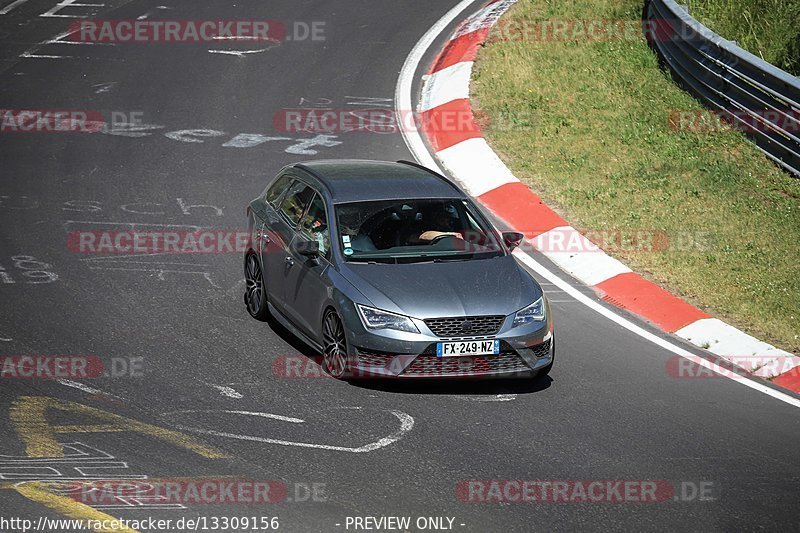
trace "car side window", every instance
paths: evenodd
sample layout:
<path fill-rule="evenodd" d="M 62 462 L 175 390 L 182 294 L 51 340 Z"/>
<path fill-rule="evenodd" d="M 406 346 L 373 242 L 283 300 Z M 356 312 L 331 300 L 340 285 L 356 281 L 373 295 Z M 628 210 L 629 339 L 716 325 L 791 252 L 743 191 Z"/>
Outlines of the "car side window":
<path fill-rule="evenodd" d="M 275 208 L 277 208 L 277 203 L 281 196 L 288 186 L 291 180 L 290 176 L 284 175 L 279 178 L 268 190 L 265 196 L 265 201 Z"/>
<path fill-rule="evenodd" d="M 309 206 L 298 227 L 298 231 L 301 235 L 310 240 L 314 240 L 319 243 L 320 255 L 324 256 L 328 259 L 330 248 L 330 231 L 328 225 L 328 221 L 324 198 L 318 192 L 314 197 Z"/>
<path fill-rule="evenodd" d="M 285 195 L 280 208 L 282 214 L 291 227 L 296 227 L 313 197 L 315 193 L 313 189 L 299 180 L 295 180 Z"/>

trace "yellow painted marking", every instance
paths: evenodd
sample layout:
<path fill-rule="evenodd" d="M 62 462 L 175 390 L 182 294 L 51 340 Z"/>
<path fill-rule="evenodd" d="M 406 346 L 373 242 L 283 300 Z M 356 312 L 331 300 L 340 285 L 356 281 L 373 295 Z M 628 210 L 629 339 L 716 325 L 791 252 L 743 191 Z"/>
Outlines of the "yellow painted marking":
<path fill-rule="evenodd" d="M 18 493 L 32 501 L 36 502 L 49 508 L 69 518 L 77 520 L 97 520 L 101 521 L 117 519 L 69 497 L 52 493 L 45 488 L 38 482 L 18 484 L 15 488 Z M 138 533 L 137 530 L 125 527 L 121 524 L 117 523 L 120 527 L 116 529 L 109 529 L 105 528 L 93 529 L 97 532 L 112 532 L 110 531 L 133 533 Z"/>
<path fill-rule="evenodd" d="M 15 400 L 10 409 L 10 418 L 17 432 L 26 445 L 26 452 L 29 457 L 42 458 L 57 458 L 64 457 L 63 447 L 57 442 L 56 435 L 63 433 L 92 433 L 131 432 L 143 434 L 184 448 L 204 457 L 211 458 L 225 458 L 229 456 L 223 452 L 205 445 L 193 438 L 175 431 L 148 424 L 98 409 L 73 402 L 45 397 L 23 396 Z M 101 424 L 93 425 L 52 425 L 47 420 L 48 409 L 71 413 L 75 413 L 96 419 Z"/>

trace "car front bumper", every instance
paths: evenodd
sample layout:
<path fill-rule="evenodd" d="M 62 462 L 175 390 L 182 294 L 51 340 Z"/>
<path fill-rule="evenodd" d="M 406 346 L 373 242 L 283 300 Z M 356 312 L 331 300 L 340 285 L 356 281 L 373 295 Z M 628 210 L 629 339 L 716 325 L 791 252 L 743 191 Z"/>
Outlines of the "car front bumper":
<path fill-rule="evenodd" d="M 422 320 L 413 319 L 420 333 L 409 333 L 391 330 L 376 330 L 366 329 L 354 309 L 351 313 L 343 313 L 348 334 L 348 350 L 351 362 L 350 373 L 352 378 L 451 378 L 532 377 L 554 361 L 555 341 L 548 308 L 547 320 L 511 328 L 513 316 L 506 317 L 497 333 L 490 336 L 455 338 L 442 338 L 435 336 Z M 437 357 L 436 343 L 465 340 L 486 340 L 490 338 L 500 341 L 500 353 L 496 355 Z"/>

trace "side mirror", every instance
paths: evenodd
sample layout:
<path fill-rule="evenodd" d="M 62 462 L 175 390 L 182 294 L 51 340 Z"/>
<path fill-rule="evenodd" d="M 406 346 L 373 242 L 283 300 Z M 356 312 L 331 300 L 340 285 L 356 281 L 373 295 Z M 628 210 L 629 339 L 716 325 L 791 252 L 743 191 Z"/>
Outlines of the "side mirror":
<path fill-rule="evenodd" d="M 311 258 L 319 256 L 320 253 L 319 242 L 314 240 L 298 240 L 293 245 L 294 250 L 299 254 Z"/>
<path fill-rule="evenodd" d="M 524 234 L 517 232 L 503 232 L 502 236 L 504 244 L 511 250 L 517 248 L 521 243 L 524 238 Z"/>

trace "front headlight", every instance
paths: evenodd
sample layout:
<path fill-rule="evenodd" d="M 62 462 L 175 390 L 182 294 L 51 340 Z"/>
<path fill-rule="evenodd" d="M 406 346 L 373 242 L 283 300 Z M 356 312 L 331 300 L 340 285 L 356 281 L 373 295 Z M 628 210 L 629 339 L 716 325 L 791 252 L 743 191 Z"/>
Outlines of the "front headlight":
<path fill-rule="evenodd" d="M 365 327 L 369 329 L 390 329 L 400 331 L 415 333 L 419 333 L 418 329 L 410 318 L 405 316 L 357 304 L 356 305 L 360 316 Z"/>
<path fill-rule="evenodd" d="M 545 310 L 544 297 L 541 297 L 534 303 L 522 309 L 515 314 L 512 327 L 516 327 L 522 325 L 535 321 L 539 322 L 545 320 Z"/>

